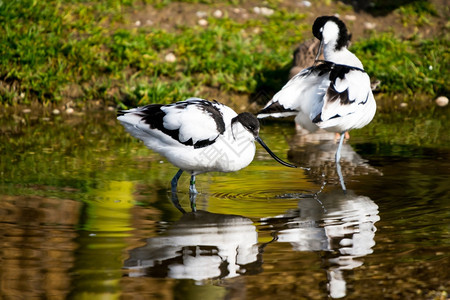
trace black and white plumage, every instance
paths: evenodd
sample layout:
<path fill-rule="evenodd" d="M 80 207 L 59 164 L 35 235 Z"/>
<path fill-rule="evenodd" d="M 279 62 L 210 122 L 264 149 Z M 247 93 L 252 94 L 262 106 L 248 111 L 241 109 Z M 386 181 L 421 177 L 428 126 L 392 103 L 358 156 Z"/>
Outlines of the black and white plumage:
<path fill-rule="evenodd" d="M 168 105 L 154 104 L 119 112 L 118 119 L 130 134 L 143 141 L 147 147 L 166 157 L 168 161 L 180 169 L 172 180 L 172 191 L 176 192 L 177 182 L 183 171 L 190 172 L 191 176 L 190 194 L 196 194 L 195 183 L 195 175 L 211 171 L 230 172 L 239 170 L 250 164 L 255 154 L 255 140 L 259 142 L 273 158 L 282 164 L 289 167 L 297 167 L 281 160 L 266 146 L 259 136 L 260 125 L 258 119 L 253 115 L 246 112 L 238 114 L 230 108 L 216 101 L 211 102 L 200 98 L 190 98 L 186 100 Z"/>
<path fill-rule="evenodd" d="M 288 82 L 266 105 L 258 114 L 258 118 L 270 117 L 283 117 L 295 115 L 295 122 L 308 131 L 313 132 L 320 128 L 333 132 L 341 133 L 341 139 L 336 154 L 336 163 L 340 158 L 340 151 L 345 132 L 354 129 L 361 128 L 370 123 L 376 113 L 376 103 L 371 88 L 370 78 L 363 68 L 361 61 L 347 49 L 350 36 L 344 23 L 335 16 L 323 16 L 316 19 L 313 26 L 313 34 L 320 42 L 318 56 L 323 46 L 324 61 L 318 61 L 312 66 L 301 71 Z"/>

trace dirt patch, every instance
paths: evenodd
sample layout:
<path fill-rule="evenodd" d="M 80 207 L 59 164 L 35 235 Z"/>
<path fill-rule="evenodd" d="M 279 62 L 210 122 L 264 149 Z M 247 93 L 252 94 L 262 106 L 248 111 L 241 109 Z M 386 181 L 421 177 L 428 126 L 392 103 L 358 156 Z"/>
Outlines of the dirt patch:
<path fill-rule="evenodd" d="M 370 7 L 362 9 L 337 1 L 326 4 L 322 1 L 308 1 L 286 0 L 280 2 L 276 9 L 285 10 L 292 12 L 297 12 L 306 16 L 303 24 L 312 24 L 317 17 L 323 15 L 339 15 L 344 21 L 352 34 L 354 40 L 371 36 L 374 32 L 378 33 L 385 32 L 393 32 L 401 38 L 408 38 L 414 35 L 428 37 L 441 34 L 446 31 L 450 14 L 446 0 L 435 0 L 429 1 L 436 9 L 439 15 L 427 17 L 427 22 L 420 26 L 404 25 L 398 10 L 394 10 L 382 15 L 371 12 Z M 238 5 L 216 4 L 188 3 L 173 2 L 162 8 L 156 8 L 150 5 L 133 9 L 126 15 L 132 27 L 149 27 L 158 28 L 169 31 L 175 31 L 181 27 L 189 27 L 203 24 L 200 20 L 210 17 L 227 17 L 237 22 L 244 22 L 248 20 L 264 20 L 271 13 L 270 8 L 262 5 L 260 1 L 246 1 Z M 312 33 L 304 39 L 313 38 Z"/>

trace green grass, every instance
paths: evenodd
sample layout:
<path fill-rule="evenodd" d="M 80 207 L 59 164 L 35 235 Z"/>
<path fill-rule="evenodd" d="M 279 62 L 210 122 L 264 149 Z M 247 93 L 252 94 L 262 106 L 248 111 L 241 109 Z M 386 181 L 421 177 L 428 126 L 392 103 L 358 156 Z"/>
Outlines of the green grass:
<path fill-rule="evenodd" d="M 419 95 L 427 95 L 431 96 L 440 95 L 449 95 L 448 84 L 450 77 L 448 70 L 450 63 L 450 41 L 447 39 L 424 39 L 402 40 L 396 37 L 392 34 L 383 34 L 357 43 L 351 49 L 358 56 L 362 58 L 365 68 L 369 74 L 381 80 L 382 84 L 380 87 L 382 92 L 393 94 L 405 94 L 410 96 Z"/>
<path fill-rule="evenodd" d="M 427 1 L 422 0 L 418 1 L 414 1 L 397 9 L 401 17 L 401 20 L 404 26 L 412 26 L 410 25 L 422 26 L 431 23 L 429 16 L 437 16 L 438 13 L 435 7 Z"/>
<path fill-rule="evenodd" d="M 276 10 L 271 17 L 238 22 L 226 17 L 220 19 L 208 18 L 208 27 L 179 27 L 169 31 L 154 27 L 133 28 L 132 24 L 127 24 L 127 13 L 139 7 L 143 2 L 131 0 L 87 1 L 52 0 L 48 1 L 19 0 L 0 2 L 0 68 L 0 101 L 7 104 L 26 103 L 36 100 L 45 103 L 74 100 L 80 103 L 93 100 L 103 100 L 124 106 L 141 105 L 154 102 L 165 103 L 181 100 L 189 96 L 204 96 L 205 88 L 212 88 L 224 95 L 236 93 L 243 94 L 256 94 L 262 88 L 277 91 L 287 79 L 279 73 L 290 66 L 293 49 L 310 29 L 310 25 L 303 22 L 305 15 L 277 8 L 277 1 L 270 1 L 266 4 Z M 432 40 L 402 41 L 391 35 L 382 35 L 356 44 L 352 48 L 360 56 L 371 75 L 382 80 L 382 91 L 388 93 L 428 94 L 432 97 L 446 91 L 445 65 L 448 65 L 448 42 L 445 38 Z M 147 0 L 148 5 L 163 7 L 173 1 Z M 167 62 L 164 58 L 167 53 L 175 54 L 177 62 Z M 223 1 L 223 5 L 233 5 L 236 1 Z M 185 1 L 205 4 L 211 1 Z"/>

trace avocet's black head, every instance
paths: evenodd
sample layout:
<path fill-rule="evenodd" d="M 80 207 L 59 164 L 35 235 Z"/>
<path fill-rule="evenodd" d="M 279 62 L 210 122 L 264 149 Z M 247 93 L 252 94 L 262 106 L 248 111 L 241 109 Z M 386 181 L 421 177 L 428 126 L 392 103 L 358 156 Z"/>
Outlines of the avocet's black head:
<path fill-rule="evenodd" d="M 236 122 L 237 122 L 241 123 L 243 127 L 253 135 L 256 141 L 258 141 L 261 145 L 276 161 L 285 166 L 293 168 L 297 168 L 297 166 L 285 162 L 275 155 L 262 140 L 259 136 L 259 132 L 260 126 L 258 119 L 253 115 L 251 113 L 245 112 L 244 113 L 240 113 L 239 115 L 232 119 L 232 125 Z"/>
<path fill-rule="evenodd" d="M 323 40 L 323 35 L 324 27 L 327 22 L 334 22 L 337 26 L 339 30 L 336 42 L 335 50 L 339 50 L 343 47 L 347 47 L 348 43 L 350 39 L 350 36 L 347 29 L 345 24 L 338 18 L 334 16 L 321 16 L 316 19 L 314 23 L 312 28 L 312 32 L 315 37 L 321 41 Z"/>
<path fill-rule="evenodd" d="M 236 122 L 240 122 L 244 128 L 248 131 L 256 138 L 259 134 L 260 125 L 258 120 L 255 116 L 250 113 L 246 112 L 244 112 L 233 118 L 232 123 Z"/>

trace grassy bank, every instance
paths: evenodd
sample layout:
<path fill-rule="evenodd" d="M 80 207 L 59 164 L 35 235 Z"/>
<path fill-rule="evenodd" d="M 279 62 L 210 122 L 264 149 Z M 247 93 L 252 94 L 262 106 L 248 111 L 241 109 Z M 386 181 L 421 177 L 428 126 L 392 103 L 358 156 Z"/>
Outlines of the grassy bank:
<path fill-rule="evenodd" d="M 164 8 L 170 1 L 150 1 L 146 4 L 135 0 L 86 1 L 52 0 L 48 1 L 19 0 L 0 2 L 0 69 L 0 101 L 5 104 L 25 104 L 35 100 L 45 104 L 72 101 L 81 103 L 86 101 L 101 100 L 120 105 L 130 106 L 156 102 L 160 103 L 177 101 L 189 96 L 202 96 L 243 94 L 248 95 L 258 93 L 262 88 L 270 92 L 279 89 L 286 80 L 286 71 L 291 63 L 292 49 L 309 34 L 311 25 L 305 21 L 306 15 L 279 6 L 277 1 L 269 1 L 267 6 L 274 11 L 270 16 L 249 17 L 244 20 L 236 20 L 226 13 L 221 17 L 206 16 L 207 26 L 200 26 L 196 22 L 191 26 L 175 26 L 169 30 L 157 24 L 137 26 L 131 16 L 135 12 L 153 6 L 156 10 Z M 424 39 L 417 35 L 404 40 L 391 31 L 386 33 L 374 33 L 368 38 L 353 42 L 352 49 L 362 60 L 368 73 L 382 82 L 381 92 L 389 94 L 425 95 L 432 98 L 438 95 L 448 95 L 449 40 L 443 34 Z M 419 10 L 402 7 L 398 10 L 406 17 L 406 26 L 412 19 L 423 22 L 438 11 L 428 8 Z M 232 1 L 223 1 L 222 6 L 229 9 L 240 6 Z M 202 8 L 209 6 L 203 2 Z M 198 19 L 194 13 L 191 18 Z"/>

